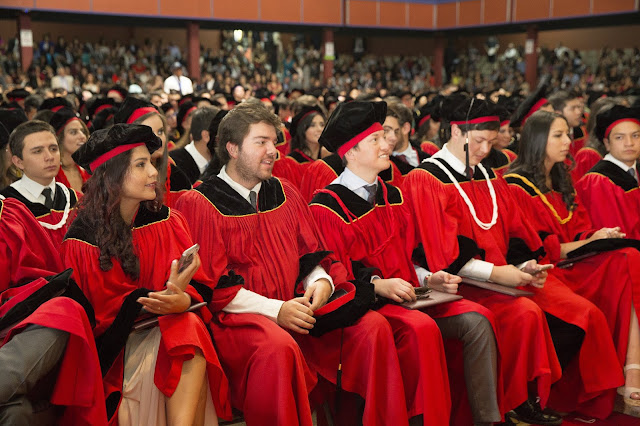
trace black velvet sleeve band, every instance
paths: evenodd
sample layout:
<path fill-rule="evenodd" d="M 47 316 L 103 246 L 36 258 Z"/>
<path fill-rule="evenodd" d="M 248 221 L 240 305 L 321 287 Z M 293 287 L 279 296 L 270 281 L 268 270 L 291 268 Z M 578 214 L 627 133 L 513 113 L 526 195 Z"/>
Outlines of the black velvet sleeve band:
<path fill-rule="evenodd" d="M 464 265 L 473 258 L 478 255 L 482 258 L 484 258 L 485 252 L 477 246 L 474 240 L 471 239 L 464 236 L 458 235 L 457 240 L 458 238 L 459 255 L 445 270 L 446 272 L 457 275 Z"/>
<path fill-rule="evenodd" d="M 228 274 L 221 277 L 216 285 L 216 289 L 222 289 L 232 287 L 238 285 L 244 285 L 245 283 L 244 279 L 242 276 L 235 273 L 234 270 L 229 270 Z"/>
<path fill-rule="evenodd" d="M 141 288 L 135 290 L 126 297 L 114 321 L 104 333 L 96 339 L 98 354 L 103 377 L 108 371 L 120 352 L 124 347 L 135 320 L 143 306 L 136 301 L 140 297 L 145 297 L 151 290 L 145 288 Z"/>
<path fill-rule="evenodd" d="M 543 247 L 539 247 L 536 251 L 531 250 L 523 240 L 519 238 L 511 238 L 509 241 L 509 246 L 506 258 L 507 264 L 517 265 L 529 260 L 534 259 L 538 260 L 545 256 L 545 251 Z"/>
<path fill-rule="evenodd" d="M 319 265 L 321 261 L 325 259 L 328 255 L 332 253 L 331 251 L 316 251 L 318 252 L 309 253 L 304 255 L 300 257 L 299 264 L 299 274 L 296 283 L 300 282 L 313 271 L 314 268 Z"/>
<path fill-rule="evenodd" d="M 213 295 L 213 290 L 209 287 L 205 285 L 194 280 L 193 279 L 190 283 L 191 287 L 192 285 L 198 293 L 202 297 L 204 302 L 209 303 L 211 302 Z"/>

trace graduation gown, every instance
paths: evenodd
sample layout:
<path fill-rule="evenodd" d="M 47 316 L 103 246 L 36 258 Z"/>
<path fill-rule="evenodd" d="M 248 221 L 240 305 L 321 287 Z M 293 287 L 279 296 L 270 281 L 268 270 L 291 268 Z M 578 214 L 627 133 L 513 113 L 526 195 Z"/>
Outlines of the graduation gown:
<path fill-rule="evenodd" d="M 573 402 L 580 411 L 599 417 L 606 417 L 612 411 L 616 387 L 624 383 L 621 373 L 621 365 L 625 364 L 630 319 L 631 303 L 636 309 L 640 308 L 640 254 L 636 249 L 625 248 L 609 252 L 605 252 L 581 261 L 566 269 L 554 268 L 549 275 L 557 277 L 578 294 L 590 300 L 604 312 L 603 324 L 608 326 L 617 350 L 617 363 L 613 360 L 604 362 L 605 358 L 615 358 L 615 354 L 611 355 L 606 341 L 600 341 L 597 350 L 589 358 L 594 358 L 592 366 L 602 378 L 596 382 L 592 382 L 592 386 L 598 385 L 601 390 L 599 396 L 594 390 L 592 399 L 586 397 Z M 560 259 L 560 244 L 589 238 L 595 231 L 580 200 L 576 198 L 577 205 L 570 216 L 560 193 L 553 191 L 543 194 L 549 205 L 544 200 L 525 180 L 532 181 L 525 176 L 507 175 L 509 187 L 529 220 L 543 239 L 548 261 L 556 262 Z M 564 394 L 562 405 L 571 407 L 569 396 Z M 561 220 L 567 222 L 562 225 L 549 207 L 554 209 Z M 583 382 L 587 385 L 586 377 L 582 376 Z M 581 363 L 589 361 L 581 357 Z"/>
<path fill-rule="evenodd" d="M 496 175 L 502 177 L 510 165 L 517 157 L 512 151 L 506 149 L 500 150 L 492 148 L 490 152 L 486 158 L 481 163 L 486 167 L 491 168 Z"/>
<path fill-rule="evenodd" d="M 185 174 L 189 181 L 192 185 L 197 181 L 201 174 L 197 164 L 189 152 L 184 148 L 176 149 L 170 151 L 169 156 L 181 171 Z"/>
<path fill-rule="evenodd" d="M 430 156 L 434 155 L 434 154 L 440 150 L 440 147 L 433 142 L 429 141 L 425 141 L 420 144 L 420 148 L 422 151 Z"/>
<path fill-rule="evenodd" d="M 582 147 L 576 154 L 574 158 L 575 160 L 575 165 L 571 172 L 573 182 L 577 182 L 597 163 L 603 158 L 598 151 L 592 148 L 588 147 Z"/>
<path fill-rule="evenodd" d="M 352 326 L 332 331 L 317 337 L 289 332 L 263 315 L 218 313 L 211 325 L 223 364 L 230 377 L 233 405 L 243 410 L 247 422 L 255 421 L 259 424 L 273 423 L 259 415 L 277 412 L 278 420 L 272 424 L 311 424 L 308 393 L 315 385 L 317 373 L 333 383 L 337 381 L 337 367 L 342 356 L 342 388 L 362 396 L 366 400 L 363 417 L 363 425 L 407 424 L 403 385 L 392 333 L 387 321 L 378 313 L 368 312 Z M 315 266 L 320 265 L 330 274 L 337 288 L 348 278 L 345 268 L 325 251 L 324 244 L 307 205 L 290 182 L 273 178 L 263 181 L 257 197 L 257 211 L 223 180 L 216 176 L 202 183 L 197 189 L 183 196 L 176 207 L 185 213 L 195 239 L 200 243 L 204 270 L 221 263 L 243 277 L 246 289 L 270 298 L 287 301 L 294 297 L 294 289 Z"/>
<path fill-rule="evenodd" d="M 275 177 L 287 179 L 299 189 L 303 172 L 309 163 L 304 165 L 289 156 L 286 156 L 278 152 L 273 168 L 272 173 Z"/>
<path fill-rule="evenodd" d="M 399 170 L 403 177 L 407 175 L 410 171 L 414 169 L 415 167 L 408 163 L 404 160 L 398 155 L 391 155 L 390 160 Z M 417 148 L 412 145 L 411 147 L 415 152 L 420 163 L 425 159 L 430 157 L 430 155 Z"/>
<path fill-rule="evenodd" d="M 59 171 L 55 178 L 56 182 L 59 182 L 64 185 L 71 190 L 71 186 L 62 167 L 60 167 Z M 76 163 L 75 167 L 79 170 L 82 180 L 83 184 L 88 180 L 91 175 L 83 168 L 79 166 Z"/>
<path fill-rule="evenodd" d="M 11 186 L 4 189 L 0 194 L 7 198 L 14 198 L 23 203 L 31 212 L 39 222 L 57 226 L 57 229 L 53 229 L 43 228 L 49 235 L 55 246 L 59 247 L 62 242 L 70 224 L 69 217 L 73 216 L 73 211 L 78 200 L 77 193 L 72 189 L 68 189 L 69 201 L 62 187 L 63 185 L 57 183 L 53 205 L 51 209 L 46 208 L 43 204 L 30 202 L 19 192 Z M 67 200 L 69 203 L 69 210 L 66 221 L 64 216 Z"/>
<path fill-rule="evenodd" d="M 404 201 L 401 190 L 379 180 L 376 202 L 373 206 L 344 186 L 337 184 L 330 185 L 313 197 L 310 208 L 327 244 L 349 271 L 350 276 L 354 276 L 354 270 L 362 266 L 375 269 L 377 275 L 386 278 L 401 278 L 419 287 L 418 280 L 410 256 L 413 245 L 413 228 L 411 215 L 404 207 Z M 410 416 L 423 413 L 425 424 L 449 424 L 449 413 L 445 408 L 451 405 L 441 336 L 430 317 L 446 317 L 469 312 L 478 312 L 491 320 L 494 316 L 486 308 L 466 300 L 438 305 L 423 312 L 405 309 L 394 304 L 386 304 L 377 311 L 388 318 L 394 332 L 400 360 Z M 456 397 L 462 392 L 454 388 L 451 393 Z"/>
<path fill-rule="evenodd" d="M 603 227 L 613 227 L 620 226 L 622 231 L 629 238 L 640 239 L 640 189 L 636 180 L 616 165 L 606 160 L 601 160 L 581 179 L 575 184 L 575 188 L 587 211 L 594 228 L 599 229 Z"/>
<path fill-rule="evenodd" d="M 177 199 L 187 191 L 192 189 L 192 185 L 185 173 L 179 169 L 171 157 L 169 157 L 169 163 L 167 169 L 167 175 L 165 183 L 165 190 L 164 203 L 167 207 L 172 208 L 175 206 Z"/>
<path fill-rule="evenodd" d="M 94 308 L 96 320 L 94 333 L 97 338 L 100 361 L 104 379 L 104 395 L 107 405 L 107 414 L 112 424 L 117 422 L 117 412 L 121 399 L 124 362 L 124 347 L 133 323 L 142 306 L 136 302 L 137 298 L 153 291 L 162 291 L 169 276 L 171 262 L 180 257 L 182 251 L 193 245 L 185 220 L 180 213 L 164 206 L 159 212 L 151 212 L 141 205 L 134 220 L 132 233 L 134 247 L 140 263 L 140 277 L 135 280 L 126 275 L 116 259 L 112 259 L 113 267 L 108 271 L 102 271 L 99 262 L 99 250 L 94 241 L 95 231 L 80 216 L 74 221 L 62 246 L 64 266 L 74 268 L 74 277 Z M 231 414 L 228 392 L 228 382 L 223 372 L 204 321 L 208 321 L 212 317 L 208 309 L 202 307 L 198 313 L 194 312 L 159 316 L 159 325 L 162 336 L 157 357 L 154 383 L 165 396 L 170 397 L 178 386 L 183 362 L 193 357 L 197 348 L 201 351 L 207 362 L 207 377 L 217 416 L 229 419 Z M 223 296 L 211 291 L 216 285 L 201 267 L 186 290 L 194 303 L 208 301 L 210 308 L 218 298 Z"/>
<path fill-rule="evenodd" d="M 573 128 L 573 136 L 571 144 L 569 150 L 570 154 L 575 158 L 576 154 L 584 147 L 588 137 L 585 126 L 581 126 Z"/>
<path fill-rule="evenodd" d="M 491 171 L 487 171 L 497 193 L 498 221 L 492 228 L 486 231 L 477 226 L 470 214 L 467 206 L 445 173 L 435 164 L 424 162 L 406 177 L 404 190 L 407 200 L 407 208 L 414 213 L 420 242 L 423 246 L 427 264 L 430 270 L 445 270 L 456 275 L 471 258 L 481 258 L 496 265 L 517 264 L 536 257 L 540 243 L 534 231 L 523 223 L 504 182 Z M 465 298 L 476 302 L 491 310 L 495 316 L 499 340 L 506 343 L 500 346 L 501 363 L 500 367 L 505 378 L 503 409 L 509 411 L 528 399 L 528 382 L 537 379 L 537 389 L 542 405 L 546 404 L 552 383 L 560 379 L 561 371 L 544 314 L 533 301 L 523 297 L 514 297 L 462 284 L 459 291 Z M 492 205 L 486 181 L 478 167 L 471 181 L 453 170 L 447 163 L 440 159 L 436 159 L 444 164 L 460 184 L 473 203 L 479 219 L 486 221 L 492 217 Z"/>
<path fill-rule="evenodd" d="M 307 202 L 313 198 L 314 193 L 317 189 L 321 189 L 328 185 L 340 175 L 344 170 L 344 166 L 340 157 L 335 153 L 321 159 L 317 160 L 310 164 L 302 176 L 300 187 L 300 191 Z M 398 187 L 402 187 L 403 178 L 402 174 L 398 169 L 396 165 L 392 163 L 390 168 L 378 173 L 383 181 Z"/>
<path fill-rule="evenodd" d="M 64 297 L 55 297 L 38 306 L 32 314 L 14 326 L 0 343 L 0 347 L 29 325 L 38 325 L 67 332 L 69 337 L 50 402 L 56 405 L 61 405 L 67 407 L 59 424 L 90 425 L 106 425 L 106 412 L 102 396 L 102 382 L 96 347 L 88 318 L 82 306 L 70 298 Z M 64 269 L 57 248 L 51 241 L 49 236 L 42 228 L 24 205 L 15 199 L 0 201 L 0 268 L 3 272 L 0 276 L 0 317 L 45 285 L 48 281 L 41 277 L 53 275 Z"/>

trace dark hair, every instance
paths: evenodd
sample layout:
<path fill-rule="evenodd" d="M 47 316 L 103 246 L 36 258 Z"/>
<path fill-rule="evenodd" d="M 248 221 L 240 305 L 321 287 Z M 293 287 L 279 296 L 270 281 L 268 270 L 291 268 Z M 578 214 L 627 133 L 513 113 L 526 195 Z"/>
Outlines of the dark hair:
<path fill-rule="evenodd" d="M 586 126 L 586 130 L 588 137 L 588 139 L 584 146 L 594 149 L 603 157 L 607 154 L 606 148 L 602 140 L 601 142 L 596 135 L 595 131 L 597 115 L 602 112 L 606 111 L 615 105 L 620 104 L 619 99 L 607 97 L 596 99 L 591 106 L 590 114 Z"/>
<path fill-rule="evenodd" d="M 241 148 L 244 138 L 248 135 L 251 125 L 263 122 L 274 127 L 277 131 L 282 125 L 280 119 L 261 104 L 242 103 L 229 112 L 223 119 L 220 124 L 218 132 L 218 141 L 216 147 L 216 153 L 222 165 L 226 165 L 229 162 L 230 158 L 226 145 L 229 142 Z"/>
<path fill-rule="evenodd" d="M 319 115 L 326 121 L 325 117 L 318 112 L 312 112 L 302 119 L 296 128 L 296 134 L 292 136 L 290 143 L 290 151 L 300 150 L 308 154 L 310 154 L 309 150 L 306 143 L 306 132 L 311 126 L 314 118 Z"/>
<path fill-rule="evenodd" d="M 552 166 L 550 174 L 553 187 L 548 188 L 546 184 L 546 176 L 544 163 L 546 156 L 546 149 L 551 127 L 556 119 L 566 120 L 561 114 L 545 111 L 537 111 L 528 118 L 521 134 L 519 155 L 509 168 L 509 172 L 518 173 L 530 177 L 533 183 L 543 194 L 553 189 L 561 193 L 563 200 L 569 211 L 575 209 L 575 193 L 569 172 L 570 167 L 563 162 L 556 163 Z M 569 157 L 572 163 L 573 158 Z"/>
<path fill-rule="evenodd" d="M 558 91 L 550 96 L 547 101 L 551 104 L 555 111 L 562 111 L 565 107 L 567 103 L 571 100 L 581 97 L 580 93 L 573 91 Z"/>
<path fill-rule="evenodd" d="M 113 266 L 112 258 L 117 259 L 125 273 L 133 279 L 139 278 L 140 268 L 139 259 L 135 253 L 132 236 L 132 227 L 125 222 L 120 213 L 120 203 L 122 186 L 129 170 L 132 153 L 131 149 L 107 161 L 96 169 L 89 180 L 83 186 L 84 195 L 78 204 L 77 220 L 84 221 L 95 233 L 96 243 L 100 252 L 99 257 L 100 268 L 104 271 L 109 271 Z M 152 211 L 158 211 L 161 207 L 164 193 L 162 185 L 156 185 L 156 199 L 144 202 L 145 207 Z"/>
<path fill-rule="evenodd" d="M 192 120 L 190 130 L 191 135 L 194 141 L 200 141 L 202 138 L 202 131 L 209 129 L 209 125 L 219 110 L 219 108 L 211 106 L 205 106 L 197 109 L 193 112 L 192 116 Z"/>
<path fill-rule="evenodd" d="M 387 116 L 390 116 L 396 118 L 400 127 L 401 127 L 406 123 L 412 124 L 413 120 L 413 115 L 410 109 L 405 105 L 401 103 L 394 102 L 387 105 Z"/>
<path fill-rule="evenodd" d="M 9 140 L 9 144 L 12 154 L 21 159 L 23 158 L 24 140 L 26 137 L 34 133 L 45 132 L 50 132 L 57 139 L 54 128 L 48 123 L 38 120 L 32 120 L 23 123 L 17 126 L 10 135 Z"/>
<path fill-rule="evenodd" d="M 33 109 L 38 109 L 44 100 L 42 96 L 36 94 L 32 94 L 27 97 L 24 102 L 24 106 L 25 112 L 29 111 Z"/>

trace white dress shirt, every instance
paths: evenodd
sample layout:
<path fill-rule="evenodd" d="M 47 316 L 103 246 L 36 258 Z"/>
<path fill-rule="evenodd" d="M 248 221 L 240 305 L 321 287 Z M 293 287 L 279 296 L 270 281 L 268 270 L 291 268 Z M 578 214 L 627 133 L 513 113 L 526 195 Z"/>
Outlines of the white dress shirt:
<path fill-rule="evenodd" d="M 263 315 L 277 323 L 277 317 L 282 305 L 286 301 L 268 298 L 257 293 L 241 288 L 232 301 L 227 304 L 223 309 L 224 312 L 233 313 L 251 313 Z M 226 172 L 226 166 L 223 166 L 217 177 L 224 181 L 233 189 L 237 192 L 248 202 L 250 202 L 249 195 L 251 191 L 259 192 L 262 182 L 260 182 L 250 190 L 233 180 Z M 305 289 L 311 284 L 318 280 L 323 278 L 328 280 L 332 287 L 332 292 L 334 288 L 332 279 L 321 266 L 317 265 L 312 271 L 303 281 L 303 285 Z"/>
<path fill-rule="evenodd" d="M 368 200 L 368 192 L 365 188 L 366 185 L 371 185 L 371 184 L 358 176 L 350 170 L 347 166 L 343 172 L 331 184 L 341 184 L 364 200 Z M 417 265 L 414 265 L 415 270 L 418 277 L 419 285 L 422 286 L 426 285 L 425 279 L 429 277 L 432 273 L 425 269 Z M 382 277 L 375 275 L 371 277 L 371 281 Z M 376 186 L 377 188 L 377 178 L 375 181 Z"/>
<path fill-rule="evenodd" d="M 632 166 L 628 166 L 624 163 L 614 157 L 609 153 L 602 158 L 616 165 L 622 169 L 625 173 L 628 173 L 629 169 L 634 169 L 637 173 L 637 167 L 636 169 L 637 164 L 635 161 Z M 637 180 L 637 175 L 636 178 Z"/>
<path fill-rule="evenodd" d="M 482 281 L 486 281 L 490 278 L 493 268 L 493 263 L 488 262 L 478 259 L 470 259 L 459 271 L 458 275 Z M 439 158 L 443 160 L 448 164 L 459 174 L 465 175 L 466 164 L 461 161 L 452 153 L 448 149 L 448 145 L 446 142 L 440 151 L 435 153 L 431 158 Z M 475 172 L 475 166 L 470 166 L 474 172 Z"/>
<path fill-rule="evenodd" d="M 185 95 L 193 93 L 193 86 L 192 82 L 188 77 L 184 76 L 179 77 L 175 75 L 171 75 L 165 79 L 164 84 L 164 89 L 165 93 L 169 94 L 172 89 L 180 93 L 184 96 Z"/>
<path fill-rule="evenodd" d="M 54 177 L 49 185 L 45 186 L 31 179 L 27 175 L 23 175 L 22 178 L 11 184 L 10 186 L 14 188 L 29 201 L 35 203 L 45 204 L 45 197 L 41 192 L 46 188 L 51 188 L 52 200 L 56 192 L 56 182 Z"/>
<path fill-rule="evenodd" d="M 197 149 L 195 146 L 195 142 L 192 142 L 185 146 L 185 150 L 191 155 L 195 162 L 198 168 L 201 176 L 205 170 L 209 162 Z"/>

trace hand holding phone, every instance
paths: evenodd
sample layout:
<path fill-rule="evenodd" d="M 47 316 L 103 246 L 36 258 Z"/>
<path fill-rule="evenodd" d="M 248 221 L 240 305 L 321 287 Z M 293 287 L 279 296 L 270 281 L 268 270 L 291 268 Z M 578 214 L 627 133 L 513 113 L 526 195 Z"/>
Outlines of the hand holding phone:
<path fill-rule="evenodd" d="M 196 243 L 192 246 L 184 251 L 181 256 L 178 263 L 178 273 L 183 272 L 193 261 L 195 257 L 199 250 L 200 245 Z"/>

